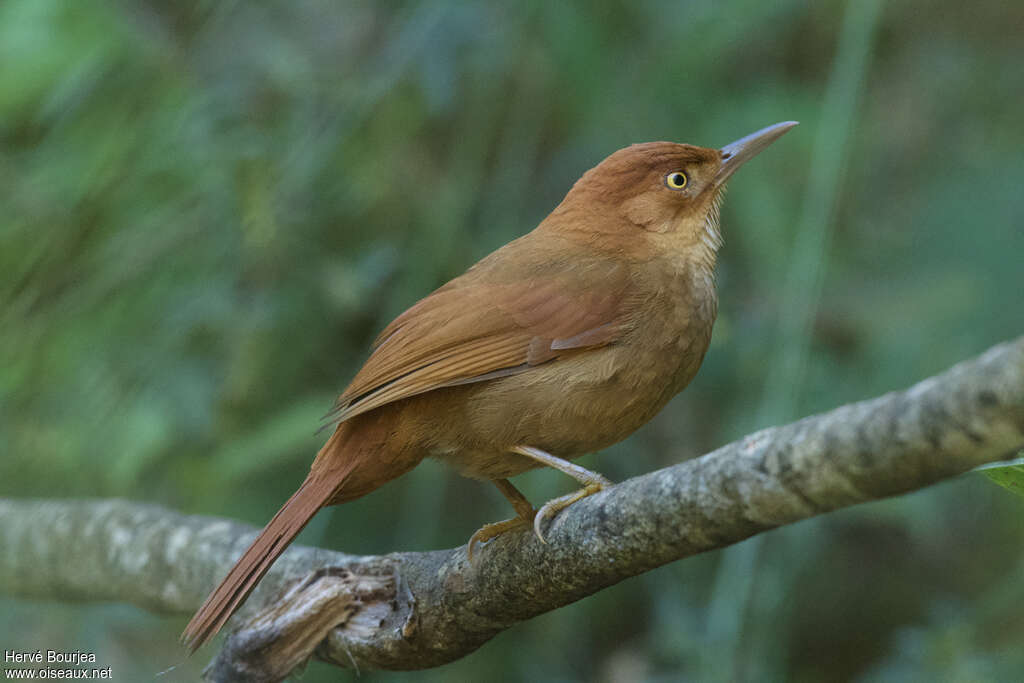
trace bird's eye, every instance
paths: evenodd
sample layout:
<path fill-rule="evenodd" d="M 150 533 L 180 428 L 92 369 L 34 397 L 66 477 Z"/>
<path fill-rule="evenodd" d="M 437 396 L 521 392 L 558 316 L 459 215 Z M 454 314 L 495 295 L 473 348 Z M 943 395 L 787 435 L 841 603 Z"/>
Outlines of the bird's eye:
<path fill-rule="evenodd" d="M 676 190 L 682 190 L 687 186 L 688 178 L 686 174 L 680 171 L 669 172 L 665 177 L 665 184 L 669 189 Z"/>

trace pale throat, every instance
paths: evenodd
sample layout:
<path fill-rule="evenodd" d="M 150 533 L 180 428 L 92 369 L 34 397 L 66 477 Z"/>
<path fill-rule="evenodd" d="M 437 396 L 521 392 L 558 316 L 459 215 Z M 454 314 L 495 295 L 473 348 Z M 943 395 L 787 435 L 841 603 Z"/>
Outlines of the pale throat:
<path fill-rule="evenodd" d="M 700 230 L 697 236 L 697 240 L 691 258 L 702 278 L 713 278 L 714 270 L 717 259 L 717 253 L 724 243 L 720 229 L 720 208 L 723 194 L 719 192 L 711 202 Z"/>
<path fill-rule="evenodd" d="M 716 195 L 711 204 L 705 218 L 704 225 L 704 234 L 700 237 L 704 243 L 714 254 L 720 249 L 724 242 L 720 230 L 720 210 L 723 192 L 719 191 Z"/>

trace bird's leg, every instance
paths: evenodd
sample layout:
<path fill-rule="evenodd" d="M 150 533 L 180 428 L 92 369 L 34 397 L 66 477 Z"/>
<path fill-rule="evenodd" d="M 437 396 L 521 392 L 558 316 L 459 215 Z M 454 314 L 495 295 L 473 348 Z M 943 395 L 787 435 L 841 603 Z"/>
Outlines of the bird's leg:
<path fill-rule="evenodd" d="M 541 528 L 543 521 L 549 516 L 553 516 L 563 509 L 581 499 L 598 492 L 612 485 L 612 482 L 601 475 L 573 463 L 554 456 L 544 451 L 529 446 L 518 446 L 511 450 L 516 453 L 532 459 L 561 471 L 583 484 L 583 488 L 571 493 L 551 500 L 544 504 L 534 517 L 533 524 L 535 533 L 541 541 L 546 543 Z"/>
<path fill-rule="evenodd" d="M 518 519 L 532 520 L 536 511 L 532 505 L 519 490 L 506 479 L 500 479 L 493 482 L 512 505 L 518 514 Z"/>
<path fill-rule="evenodd" d="M 472 564 L 473 560 L 473 548 L 476 543 L 484 543 L 501 534 L 518 527 L 530 525 L 536 514 L 536 510 L 520 491 L 513 486 L 506 478 L 492 481 L 495 485 L 509 501 L 517 512 L 517 516 L 513 518 L 499 522 L 488 524 L 475 532 L 469 541 L 467 549 L 467 558 Z"/>

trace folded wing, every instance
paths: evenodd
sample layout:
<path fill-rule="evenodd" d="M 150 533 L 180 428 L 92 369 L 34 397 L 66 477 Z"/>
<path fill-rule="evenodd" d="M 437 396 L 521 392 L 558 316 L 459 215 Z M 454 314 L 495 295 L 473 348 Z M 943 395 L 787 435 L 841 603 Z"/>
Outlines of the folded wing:
<path fill-rule="evenodd" d="M 573 264 L 551 269 L 524 278 L 482 277 L 480 272 L 470 271 L 417 303 L 397 318 L 379 335 L 369 359 L 340 397 L 332 418 L 342 421 L 394 401 L 443 387 L 488 380 L 523 372 L 566 355 L 614 343 L 627 327 L 626 311 L 629 303 L 629 277 L 625 267 L 615 262 L 601 261 L 588 264 Z"/>

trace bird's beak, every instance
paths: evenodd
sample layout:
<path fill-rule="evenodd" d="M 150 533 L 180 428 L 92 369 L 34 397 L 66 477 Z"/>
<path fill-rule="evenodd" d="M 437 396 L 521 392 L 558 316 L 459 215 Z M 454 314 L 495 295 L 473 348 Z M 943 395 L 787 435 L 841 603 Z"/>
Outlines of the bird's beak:
<path fill-rule="evenodd" d="M 799 123 L 794 121 L 786 121 L 769 126 L 729 144 L 721 149 L 722 159 L 722 165 L 714 180 L 715 186 L 721 186 L 741 166 L 759 153 L 789 130 Z"/>

